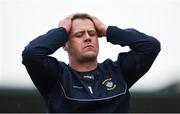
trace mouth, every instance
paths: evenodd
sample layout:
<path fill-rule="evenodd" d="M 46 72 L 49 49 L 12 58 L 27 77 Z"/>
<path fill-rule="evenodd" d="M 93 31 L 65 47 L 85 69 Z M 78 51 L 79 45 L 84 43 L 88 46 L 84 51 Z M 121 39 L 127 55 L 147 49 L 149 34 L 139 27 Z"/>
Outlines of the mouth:
<path fill-rule="evenodd" d="M 90 45 L 88 45 L 83 48 L 94 48 L 94 46 Z"/>

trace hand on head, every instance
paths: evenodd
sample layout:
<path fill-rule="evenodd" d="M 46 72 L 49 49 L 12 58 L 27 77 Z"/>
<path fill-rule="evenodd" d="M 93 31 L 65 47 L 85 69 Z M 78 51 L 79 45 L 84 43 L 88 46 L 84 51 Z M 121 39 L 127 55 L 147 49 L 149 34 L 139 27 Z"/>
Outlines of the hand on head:
<path fill-rule="evenodd" d="M 72 20 L 72 19 L 74 15 L 73 13 L 72 15 L 70 15 L 61 20 L 60 21 L 58 25 L 58 27 L 62 27 L 65 28 L 66 32 L 69 33 L 71 28 Z"/>
<path fill-rule="evenodd" d="M 103 23 L 96 17 L 88 14 L 85 15 L 88 15 L 90 17 L 94 24 L 97 31 L 99 37 L 101 37 L 106 36 L 107 26 Z M 62 27 L 65 28 L 68 33 L 69 33 L 71 28 L 72 22 L 74 16 L 77 15 L 82 14 L 80 13 L 74 13 L 76 14 L 72 14 L 66 17 L 62 20 L 59 22 L 58 27 Z"/>
<path fill-rule="evenodd" d="M 97 31 L 99 37 L 101 37 L 106 36 L 107 26 L 103 23 L 96 17 L 95 16 L 91 16 L 91 18 L 94 24 Z"/>

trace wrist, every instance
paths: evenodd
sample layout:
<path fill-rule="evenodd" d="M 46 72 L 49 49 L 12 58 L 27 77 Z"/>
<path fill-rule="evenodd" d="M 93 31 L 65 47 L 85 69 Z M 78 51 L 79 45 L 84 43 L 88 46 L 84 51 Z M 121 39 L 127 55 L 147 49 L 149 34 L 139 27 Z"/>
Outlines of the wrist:
<path fill-rule="evenodd" d="M 107 34 L 107 30 L 108 26 L 104 26 L 103 32 L 103 36 L 106 36 Z"/>
<path fill-rule="evenodd" d="M 102 29 L 97 30 L 98 37 L 102 37 L 106 36 L 107 28 L 109 27 L 105 26 L 103 27 L 102 28 Z"/>

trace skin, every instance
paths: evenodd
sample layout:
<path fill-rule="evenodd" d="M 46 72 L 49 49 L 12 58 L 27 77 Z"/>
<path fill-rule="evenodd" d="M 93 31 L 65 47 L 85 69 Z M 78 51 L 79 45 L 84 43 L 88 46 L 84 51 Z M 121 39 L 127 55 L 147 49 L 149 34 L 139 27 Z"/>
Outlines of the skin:
<path fill-rule="evenodd" d="M 80 63 L 88 62 L 91 61 L 95 61 L 97 57 L 99 49 L 99 45 L 98 40 L 97 33 L 95 28 L 93 22 L 88 19 L 77 19 L 72 22 L 72 27 L 70 33 L 69 40 L 66 44 L 66 48 L 68 51 L 69 57 L 74 57 L 69 60 L 74 59 Z"/>
<path fill-rule="evenodd" d="M 69 15 L 71 16 L 68 16 L 64 19 L 59 22 L 59 27 L 64 27 L 68 33 L 69 35 L 68 41 L 66 43 L 64 47 L 63 47 L 65 51 L 67 51 L 69 59 L 69 63 L 70 67 L 76 70 L 81 72 L 85 72 L 93 70 L 97 67 L 97 58 L 99 50 L 99 47 L 98 36 L 101 37 L 106 36 L 106 34 L 107 26 L 97 19 L 96 17 L 92 16 L 91 17 L 92 20 L 88 19 L 79 19 L 79 18 L 72 21 L 71 18 L 72 20 L 73 15 Z"/>

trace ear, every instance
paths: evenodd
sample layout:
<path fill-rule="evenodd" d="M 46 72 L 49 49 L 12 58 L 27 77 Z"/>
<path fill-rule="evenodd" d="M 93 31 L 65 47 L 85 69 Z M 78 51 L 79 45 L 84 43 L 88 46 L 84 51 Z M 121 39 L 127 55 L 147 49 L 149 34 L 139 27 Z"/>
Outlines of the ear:
<path fill-rule="evenodd" d="M 67 41 L 63 47 L 64 50 L 68 52 L 68 48 L 69 50 L 68 46 L 69 48 L 68 43 Z"/>

